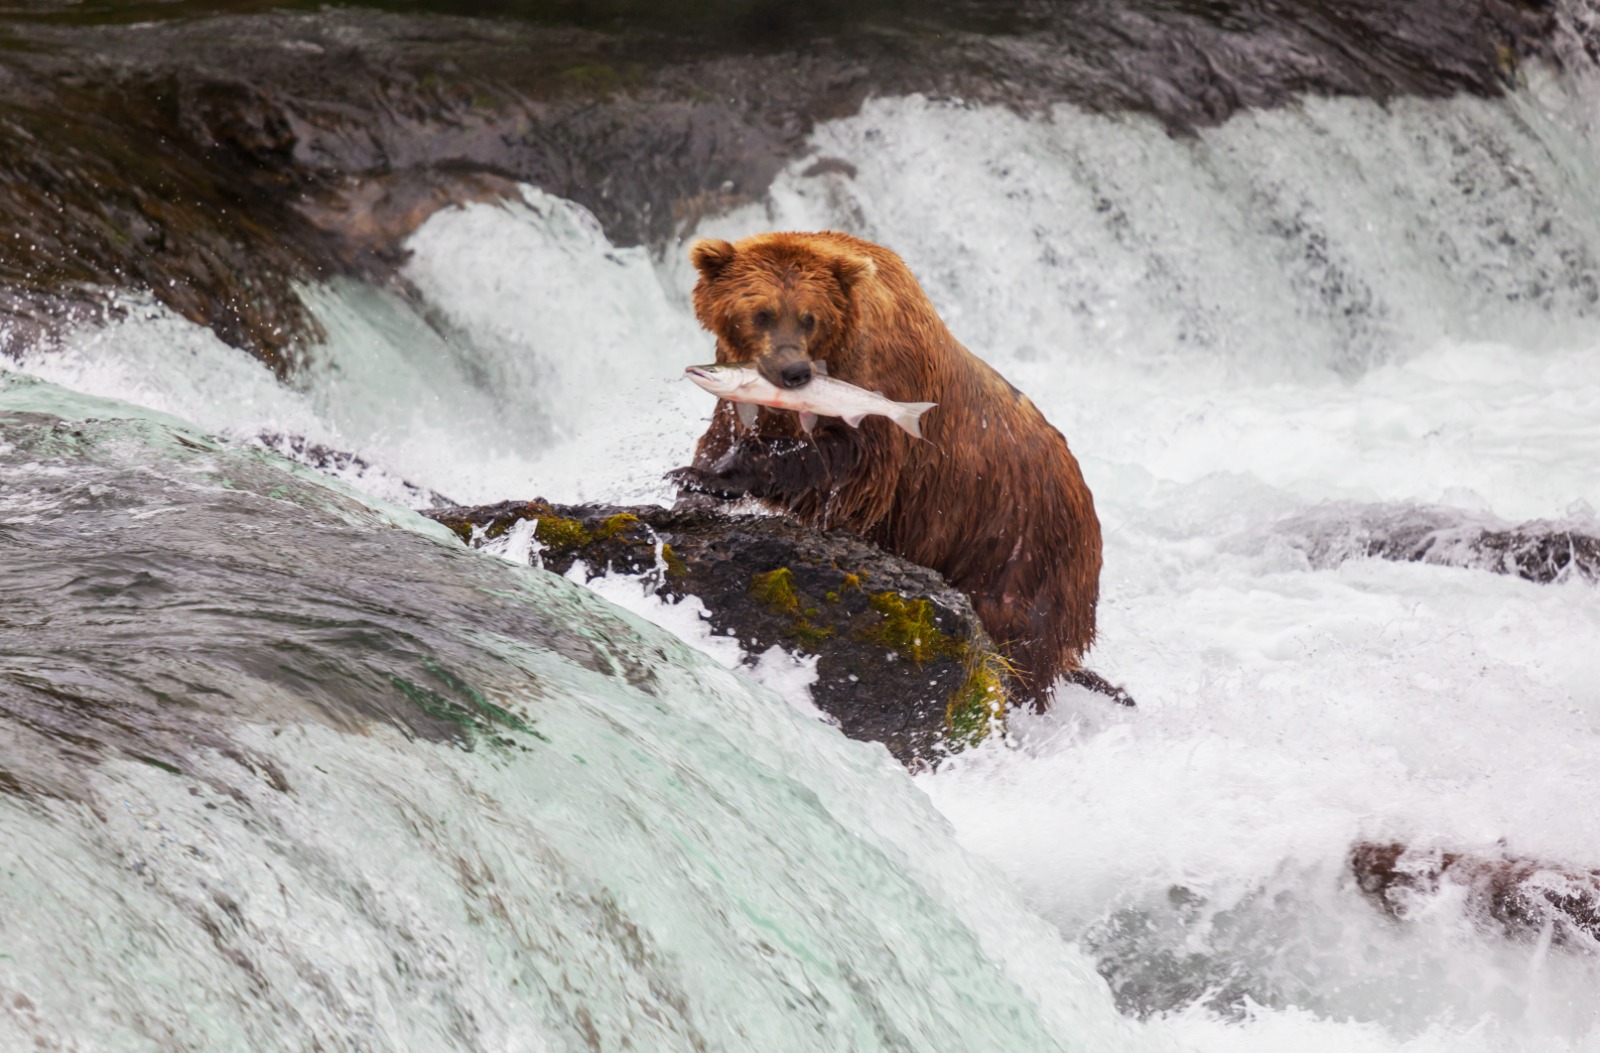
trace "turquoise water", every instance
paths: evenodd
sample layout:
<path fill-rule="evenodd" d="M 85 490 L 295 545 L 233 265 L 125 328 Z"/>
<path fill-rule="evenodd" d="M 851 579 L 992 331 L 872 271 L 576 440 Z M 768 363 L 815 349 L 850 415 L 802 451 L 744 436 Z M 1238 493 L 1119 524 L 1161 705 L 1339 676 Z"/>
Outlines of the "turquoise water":
<path fill-rule="evenodd" d="M 470 552 L 428 521 L 329 486 L 265 453 L 9 373 L 0 375 L 0 533 L 7 561 L 0 629 L 0 991 L 0 1045 L 120 1049 L 1124 1049 L 1128 1036 L 1088 963 L 1023 907 L 996 872 L 962 854 L 925 799 L 880 752 L 848 742 L 671 638 L 562 579 Z"/>

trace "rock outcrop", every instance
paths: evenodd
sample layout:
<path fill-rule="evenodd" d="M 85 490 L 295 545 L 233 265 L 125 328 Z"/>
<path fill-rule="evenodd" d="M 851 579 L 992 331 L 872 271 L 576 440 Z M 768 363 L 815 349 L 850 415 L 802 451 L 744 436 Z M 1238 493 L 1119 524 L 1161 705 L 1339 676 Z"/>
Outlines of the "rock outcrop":
<path fill-rule="evenodd" d="M 474 546 L 505 540 L 513 530 L 525 530 L 535 564 L 564 575 L 577 566 L 585 577 L 614 573 L 636 576 L 666 602 L 681 602 L 692 596 L 704 605 L 712 632 L 736 637 L 747 654 L 757 655 L 774 646 L 817 657 L 813 701 L 852 738 L 882 742 L 896 758 L 909 765 L 928 763 L 979 740 L 1003 723 L 1009 696 L 1008 675 L 965 596 L 931 570 L 905 562 L 840 531 L 822 533 L 779 517 L 727 515 L 707 510 L 672 511 L 658 507 L 564 506 L 538 500 L 469 508 L 434 509 L 426 513 Z"/>
<path fill-rule="evenodd" d="M 1535 521 L 1512 525 L 1484 515 L 1446 508 L 1406 505 L 1327 503 L 1274 524 L 1271 535 L 1303 551 L 1312 567 L 1331 567 L 1350 559 L 1373 558 L 1476 569 L 1515 576 L 1540 584 L 1575 578 L 1592 583 L 1600 581 L 1600 526 L 1589 516 L 1565 522 Z"/>
<path fill-rule="evenodd" d="M 1401 919 L 1450 885 L 1465 891 L 1464 908 L 1474 920 L 1514 938 L 1536 938 L 1548 930 L 1554 943 L 1593 946 L 1600 940 L 1600 869 L 1586 869 L 1511 856 L 1476 855 L 1458 852 L 1413 850 L 1397 843 L 1359 843 L 1352 848 L 1348 862 L 1362 892 L 1386 913 Z"/>

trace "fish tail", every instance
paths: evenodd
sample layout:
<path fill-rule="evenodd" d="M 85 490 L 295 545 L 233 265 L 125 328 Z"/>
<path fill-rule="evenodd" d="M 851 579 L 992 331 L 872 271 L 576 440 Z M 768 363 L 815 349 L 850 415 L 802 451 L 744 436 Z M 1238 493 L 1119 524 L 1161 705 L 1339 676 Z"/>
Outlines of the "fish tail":
<path fill-rule="evenodd" d="M 938 404 L 931 402 L 908 402 L 906 403 L 895 403 L 895 410 L 889 415 L 891 420 L 914 438 L 923 438 L 920 428 L 919 418 Z"/>

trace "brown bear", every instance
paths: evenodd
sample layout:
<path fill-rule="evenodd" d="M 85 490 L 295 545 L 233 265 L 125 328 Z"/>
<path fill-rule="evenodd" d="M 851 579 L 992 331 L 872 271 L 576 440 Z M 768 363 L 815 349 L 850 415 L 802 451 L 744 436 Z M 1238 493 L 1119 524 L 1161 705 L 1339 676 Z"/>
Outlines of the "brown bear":
<path fill-rule="evenodd" d="M 978 614 L 1020 676 L 1025 697 L 1041 708 L 1056 677 L 1075 673 L 1093 640 L 1103 542 L 1091 495 L 1066 441 L 1029 399 L 954 338 L 901 258 L 888 249 L 840 232 L 762 234 L 739 241 L 701 240 L 690 251 L 699 276 L 693 295 L 696 317 L 717 339 L 717 362 L 752 364 L 776 385 L 794 387 L 808 383 L 815 370 L 898 401 L 936 402 L 922 419 L 923 440 L 914 439 L 882 417 L 867 417 L 857 429 L 827 416 L 806 437 L 794 412 L 762 408 L 750 428 L 742 426 L 732 403 L 719 400 L 690 466 L 668 474 L 687 491 L 725 498 L 751 496 L 822 529 L 843 527 L 912 562 L 934 568 L 971 598 Z"/>

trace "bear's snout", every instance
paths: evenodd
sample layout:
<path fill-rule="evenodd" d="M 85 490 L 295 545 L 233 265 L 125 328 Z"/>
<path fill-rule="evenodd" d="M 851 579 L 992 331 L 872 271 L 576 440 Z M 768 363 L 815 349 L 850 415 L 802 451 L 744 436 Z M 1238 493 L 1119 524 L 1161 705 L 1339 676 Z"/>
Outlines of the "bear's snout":
<path fill-rule="evenodd" d="M 803 386 L 811 380 L 813 375 L 813 363 L 802 348 L 797 343 L 780 345 L 761 357 L 756 364 L 758 370 L 770 383 L 783 388 L 795 388 Z"/>
<path fill-rule="evenodd" d="M 794 388 L 799 387 L 809 382 L 812 377 L 812 367 L 809 361 L 793 363 L 782 368 L 780 375 L 783 385 L 788 388 Z"/>

